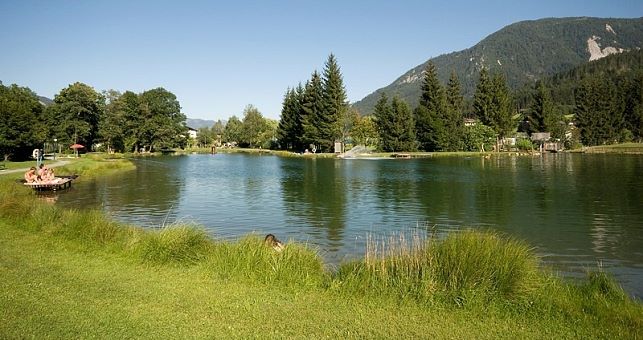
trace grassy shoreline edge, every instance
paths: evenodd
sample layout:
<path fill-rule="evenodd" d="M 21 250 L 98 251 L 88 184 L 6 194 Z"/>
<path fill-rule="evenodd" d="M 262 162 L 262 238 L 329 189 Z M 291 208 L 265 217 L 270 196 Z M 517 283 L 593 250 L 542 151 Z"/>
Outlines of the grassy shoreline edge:
<path fill-rule="evenodd" d="M 154 322 L 136 304 L 151 305 L 163 313 L 161 320 L 180 319 L 185 335 L 249 337 L 358 336 L 375 337 L 389 335 L 489 337 L 641 337 L 643 323 L 643 308 L 639 302 L 631 301 L 616 284 L 603 273 L 591 273 L 586 283 L 575 285 L 559 279 L 539 268 L 537 259 L 526 244 L 494 233 L 472 231 L 450 236 L 445 240 L 414 240 L 406 246 L 392 245 L 385 251 L 371 252 L 362 260 L 344 264 L 335 272 L 327 271 L 315 250 L 304 245 L 290 244 L 282 254 L 264 246 L 260 237 L 251 235 L 236 242 L 214 241 L 197 226 L 181 225 L 154 232 L 116 223 L 99 211 L 67 210 L 35 201 L 34 196 L 15 183 L 3 180 L 0 192 L 0 245 L 4 250 L 0 258 L 0 272 L 4 278 L 0 305 L 7 307 L 0 310 L 0 337 L 65 337 L 65 329 L 41 324 L 45 319 L 89 335 L 125 331 L 124 336 L 150 337 L 154 334 L 177 337 L 171 333 L 138 333 L 148 328 L 169 329 Z M 123 268 L 125 275 L 116 277 L 122 280 L 160 285 L 165 288 L 150 298 L 144 294 L 148 287 L 135 284 L 122 289 L 105 286 L 98 279 L 105 279 L 101 266 Z M 109 171 L 132 168 L 125 161 L 91 159 L 87 162 L 70 164 L 66 171 L 94 175 Z M 180 312 L 198 315 L 205 319 L 192 320 L 178 317 L 176 302 L 182 298 L 194 302 L 201 301 L 212 308 L 204 311 L 202 306 L 181 305 Z M 90 316 L 78 311 L 109 315 L 111 323 L 93 330 Z M 381 328 L 365 321 L 373 317 L 393 320 L 404 327 Z M 224 300 L 216 286 L 234 297 L 234 303 L 220 305 L 211 300 Z M 70 327 L 69 322 L 47 316 L 51 309 L 77 323 Z M 197 294 L 186 290 L 184 279 L 202 286 Z M 216 308 L 229 311 L 236 317 L 228 321 Z M 376 309 L 376 314 L 360 316 L 363 323 L 354 319 L 355 313 L 366 313 Z M 270 324 L 279 320 L 289 326 L 275 325 L 266 330 L 262 323 Z M 59 307 L 56 293 L 70 297 Z M 157 281 L 145 281 L 140 276 L 160 276 Z M 86 280 L 93 281 L 89 288 L 77 288 Z M 291 314 L 307 316 L 300 320 L 289 320 Z M 140 322 L 130 322 L 133 314 Z M 422 320 L 432 320 L 434 324 L 425 324 Z M 119 287 L 119 283 L 110 281 L 110 285 Z M 258 311 L 263 308 L 269 309 L 268 313 Z"/>

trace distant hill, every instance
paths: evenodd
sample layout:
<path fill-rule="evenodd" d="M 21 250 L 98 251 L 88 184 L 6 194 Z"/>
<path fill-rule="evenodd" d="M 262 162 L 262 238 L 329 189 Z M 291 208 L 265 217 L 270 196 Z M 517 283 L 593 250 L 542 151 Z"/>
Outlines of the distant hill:
<path fill-rule="evenodd" d="M 191 128 L 198 129 L 202 127 L 206 127 L 211 128 L 215 123 L 215 121 L 211 120 L 195 119 L 187 118 L 186 121 L 186 125 Z"/>
<path fill-rule="evenodd" d="M 514 23 L 490 35 L 471 48 L 443 55 L 430 59 L 437 67 L 440 79 L 445 85 L 452 70 L 458 75 L 465 97 L 472 97 L 480 70 L 484 66 L 495 72 L 503 72 L 511 89 L 516 89 L 528 83 L 572 68 L 592 60 L 596 60 L 611 54 L 632 50 L 640 50 L 643 46 L 643 18 L 629 19 L 595 18 L 580 17 L 582 18 L 552 18 Z M 390 97 L 396 94 L 413 106 L 417 105 L 423 73 L 429 60 L 405 73 L 388 86 L 379 89 L 352 105 L 364 115 L 370 114 L 381 92 L 385 92 Z"/>
<path fill-rule="evenodd" d="M 45 106 L 48 106 L 54 103 L 55 102 L 51 99 L 43 96 L 37 96 L 40 103 Z"/>

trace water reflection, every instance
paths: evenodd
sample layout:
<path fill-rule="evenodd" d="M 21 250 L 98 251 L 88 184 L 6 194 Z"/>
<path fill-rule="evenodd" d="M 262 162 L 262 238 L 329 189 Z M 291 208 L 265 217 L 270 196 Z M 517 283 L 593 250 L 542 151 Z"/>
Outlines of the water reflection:
<path fill-rule="evenodd" d="M 281 184 L 282 197 L 288 216 L 297 217 L 291 221 L 295 224 L 303 220 L 306 226 L 313 228 L 312 236 L 323 237 L 329 252 L 337 252 L 343 244 L 343 238 L 345 226 L 346 202 L 346 176 L 343 172 L 341 161 L 330 159 L 308 159 L 303 161 L 292 159 L 286 159 L 281 162 L 282 177 Z"/>

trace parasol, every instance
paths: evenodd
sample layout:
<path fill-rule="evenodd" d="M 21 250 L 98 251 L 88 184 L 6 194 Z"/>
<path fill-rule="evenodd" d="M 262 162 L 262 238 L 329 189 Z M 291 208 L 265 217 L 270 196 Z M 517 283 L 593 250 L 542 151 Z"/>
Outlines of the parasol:
<path fill-rule="evenodd" d="M 70 146 L 71 149 L 74 149 L 76 158 L 78 158 L 78 149 L 84 148 L 86 147 L 80 144 L 76 143 Z"/>

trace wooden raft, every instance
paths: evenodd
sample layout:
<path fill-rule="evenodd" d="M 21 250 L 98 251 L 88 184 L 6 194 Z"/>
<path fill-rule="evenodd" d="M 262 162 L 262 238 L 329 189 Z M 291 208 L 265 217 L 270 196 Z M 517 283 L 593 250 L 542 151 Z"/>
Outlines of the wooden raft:
<path fill-rule="evenodd" d="M 24 185 L 30 187 L 36 191 L 52 191 L 63 190 L 71 187 L 72 178 L 62 178 L 61 180 L 54 183 L 24 183 Z"/>

